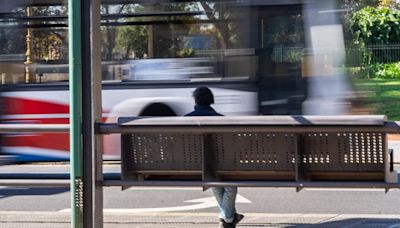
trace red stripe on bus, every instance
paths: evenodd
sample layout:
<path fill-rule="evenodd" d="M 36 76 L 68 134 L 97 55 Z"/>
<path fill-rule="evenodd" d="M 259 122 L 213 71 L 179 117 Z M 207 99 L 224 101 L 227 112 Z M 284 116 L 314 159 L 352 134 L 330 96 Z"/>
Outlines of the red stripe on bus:
<path fill-rule="evenodd" d="M 19 136 L 15 136 L 11 138 L 6 138 L 5 142 L 5 146 L 12 147 L 32 147 L 45 149 L 66 151 L 64 152 L 69 153 L 69 133 L 39 133 L 41 134 L 23 135 Z"/>
<path fill-rule="evenodd" d="M 5 110 L 4 109 L 6 115 L 19 114 L 46 114 L 50 113 L 55 114 L 65 114 L 69 113 L 69 106 L 66 104 L 60 104 L 52 102 L 43 101 L 24 98 L 7 97 L 3 97 L 4 106 Z"/>

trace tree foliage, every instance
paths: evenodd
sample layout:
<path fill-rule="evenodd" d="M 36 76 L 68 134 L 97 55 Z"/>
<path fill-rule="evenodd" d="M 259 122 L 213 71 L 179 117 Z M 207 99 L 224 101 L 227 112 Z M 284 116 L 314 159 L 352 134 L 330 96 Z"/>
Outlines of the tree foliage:
<path fill-rule="evenodd" d="M 26 36 L 25 38 L 26 33 L 21 29 L 7 28 L 0 28 L 0 55 L 5 54 L 22 54 L 26 52 Z"/>
<path fill-rule="evenodd" d="M 366 7 L 383 7 L 395 9 L 399 8 L 399 3 L 395 0 L 340 0 L 339 3 L 342 6 L 346 9 L 347 9 L 351 11 L 357 11 L 362 9 Z"/>
<path fill-rule="evenodd" d="M 363 9 L 350 14 L 347 20 L 348 24 L 348 28 L 353 35 L 353 45 L 362 52 L 362 65 L 367 66 L 373 63 L 387 63 L 399 61 L 398 56 L 393 54 L 390 50 L 390 45 L 398 45 L 400 40 L 400 11 L 392 8 L 382 7 L 375 8 L 371 7 L 367 7 Z"/>
<path fill-rule="evenodd" d="M 122 59 L 126 59 L 131 58 L 133 54 L 137 57 L 141 57 L 147 54 L 147 30 L 145 26 L 134 26 L 130 27 L 123 27 L 117 28 L 115 47 L 113 49 L 113 55 L 118 56 Z"/>
<path fill-rule="evenodd" d="M 165 24 L 159 24 L 155 23 L 150 26 L 147 22 L 163 20 L 167 21 L 172 19 L 166 16 L 162 17 L 148 16 L 143 17 L 137 17 L 122 19 L 127 22 L 136 23 L 135 25 L 126 26 L 108 27 L 103 28 L 102 56 L 104 60 L 121 59 L 131 58 L 133 55 L 137 58 L 141 58 L 146 55 L 150 57 L 158 58 L 167 57 L 175 57 L 178 50 L 177 40 L 180 34 L 187 33 L 190 29 L 190 25 L 169 23 Z M 125 5 L 127 6 L 120 5 L 118 9 L 114 7 L 114 11 L 116 10 L 120 13 L 130 14 L 166 12 L 175 12 L 188 10 L 193 5 L 190 3 L 176 3 L 172 4 L 145 4 Z M 175 19 L 182 19 L 180 20 L 191 19 L 187 16 L 175 16 Z M 104 8 L 104 13 L 110 13 L 109 9 Z"/>
<path fill-rule="evenodd" d="M 369 6 L 371 7 L 375 7 L 379 6 L 381 0 L 341 0 L 340 3 L 343 7 L 350 10 L 351 11 L 356 11 L 364 8 Z"/>
<path fill-rule="evenodd" d="M 50 60 L 55 60 L 66 59 L 68 56 L 68 36 L 67 29 L 59 28 L 49 28 L 47 29 L 32 29 L 32 58 L 37 61 Z M 67 7 L 54 7 L 50 6 L 48 7 L 33 7 L 32 10 L 33 16 L 61 16 L 67 14 Z M 52 22 L 47 21 L 46 24 L 51 24 Z"/>
<path fill-rule="evenodd" d="M 68 36 L 66 29 L 31 29 L 31 34 L 32 46 L 31 53 L 31 58 L 39 61 L 41 60 L 67 58 L 67 45 Z M 0 54 L 24 54 L 27 50 L 26 40 L 27 38 L 28 29 L 3 26 L 5 27 L 0 28 Z M 65 15 L 67 10 L 66 7 L 32 7 L 32 16 L 52 16 Z M 14 12 L 14 16 L 26 16 L 27 14 L 26 8 L 20 8 Z M 51 22 L 44 22 L 47 24 L 51 24 Z"/>
<path fill-rule="evenodd" d="M 400 42 L 400 11 L 387 8 L 377 8 L 367 7 L 363 9 L 352 14 L 349 20 L 349 27 L 354 34 L 355 42 L 358 44 L 392 44 Z"/>
<path fill-rule="evenodd" d="M 395 9 L 399 9 L 399 2 L 398 4 L 396 0 L 380 0 L 379 5 L 381 7 L 383 7 Z"/>

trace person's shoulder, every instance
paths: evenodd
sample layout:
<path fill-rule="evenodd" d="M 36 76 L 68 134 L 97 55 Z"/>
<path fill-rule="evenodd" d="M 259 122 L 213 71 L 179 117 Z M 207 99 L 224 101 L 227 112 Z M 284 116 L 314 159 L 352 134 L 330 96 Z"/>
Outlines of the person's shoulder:
<path fill-rule="evenodd" d="M 218 112 L 213 109 L 212 110 L 210 113 L 214 116 L 224 116 L 224 115 Z"/>
<path fill-rule="evenodd" d="M 184 115 L 185 116 L 197 116 L 198 115 L 197 111 L 193 111 L 191 112 Z"/>
<path fill-rule="evenodd" d="M 209 115 L 214 116 L 223 116 L 223 115 L 219 113 L 214 110 L 212 111 L 211 112 L 210 110 Z"/>
<path fill-rule="evenodd" d="M 219 113 L 212 109 L 210 110 L 195 110 L 189 113 L 183 116 L 223 116 L 223 115 Z"/>

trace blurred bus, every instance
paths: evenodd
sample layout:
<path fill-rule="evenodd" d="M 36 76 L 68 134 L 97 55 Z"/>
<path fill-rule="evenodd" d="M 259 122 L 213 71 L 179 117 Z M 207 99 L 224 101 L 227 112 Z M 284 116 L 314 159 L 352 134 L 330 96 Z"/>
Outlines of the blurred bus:
<path fill-rule="evenodd" d="M 102 37 L 103 121 L 114 122 L 120 116 L 181 116 L 192 110 L 194 105 L 191 93 L 197 87 L 203 85 L 210 87 L 215 95 L 215 109 L 225 115 L 267 115 L 320 114 L 325 104 L 331 114 L 335 114 L 334 104 L 346 102 L 340 97 L 344 76 L 338 69 L 342 61 L 343 37 L 342 28 L 335 12 L 335 1 L 275 0 L 267 1 L 245 0 L 209 1 L 142 1 L 117 0 L 104 2 L 101 9 L 102 15 L 101 23 Z M 7 37 L 5 31 L 13 31 L 13 37 L 7 38 L 27 42 L 28 33 L 33 42 L 29 55 L 31 62 L 13 62 L 0 68 L 3 112 L 2 121 L 8 123 L 69 123 L 69 109 L 67 33 L 66 1 L 22 0 L 15 4 L 6 1 L 8 12 L 0 12 L 0 38 Z M 34 134 L 3 134 L 2 152 L 18 156 L 19 161 L 48 161 L 69 159 L 68 133 L 40 133 Z M 105 136 L 105 159 L 119 159 L 119 149 L 118 136 Z M 22 66 L 25 72 L 8 72 L 4 69 L 12 65 Z M 32 16 L 26 16 L 28 5 Z"/>

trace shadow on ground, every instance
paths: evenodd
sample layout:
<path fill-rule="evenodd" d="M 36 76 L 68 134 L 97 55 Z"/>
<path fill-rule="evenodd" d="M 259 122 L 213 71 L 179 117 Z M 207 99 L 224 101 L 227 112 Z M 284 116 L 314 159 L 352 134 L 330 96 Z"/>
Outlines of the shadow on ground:
<path fill-rule="evenodd" d="M 0 199 L 14 196 L 35 195 L 50 195 L 62 193 L 70 190 L 69 189 L 69 188 L 62 187 L 58 188 L 39 188 L 35 187 L 35 188 L 15 187 L 9 187 L 7 188 L 1 188 L 0 191 Z"/>

